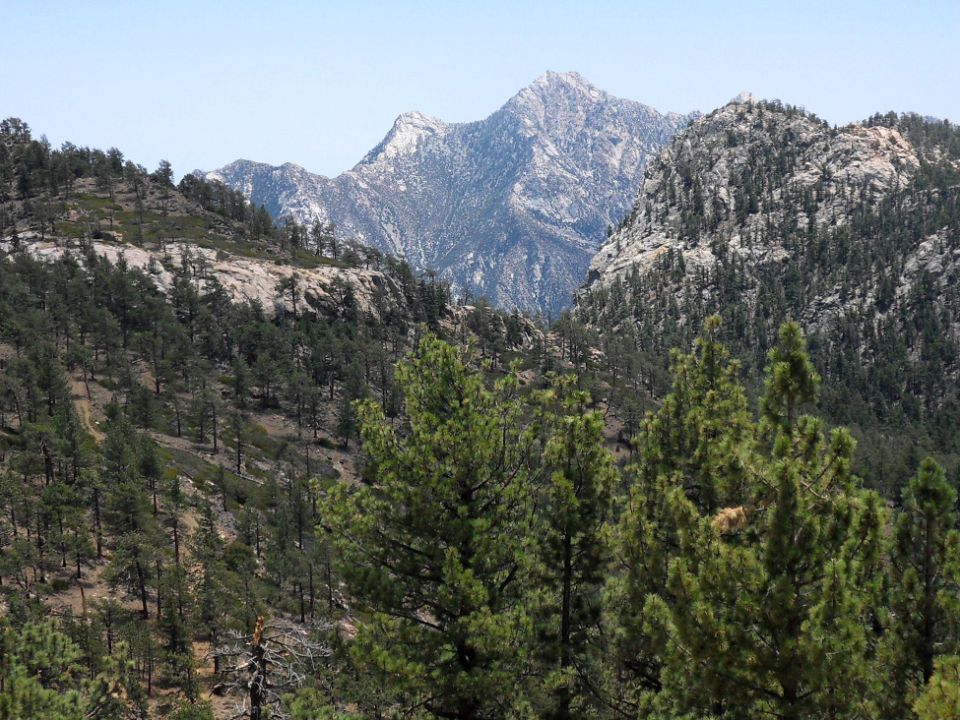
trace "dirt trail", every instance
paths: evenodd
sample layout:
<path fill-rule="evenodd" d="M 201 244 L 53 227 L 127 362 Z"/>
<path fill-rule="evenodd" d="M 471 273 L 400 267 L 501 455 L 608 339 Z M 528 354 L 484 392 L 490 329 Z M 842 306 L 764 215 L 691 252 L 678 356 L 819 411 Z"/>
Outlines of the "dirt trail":
<path fill-rule="evenodd" d="M 102 443 L 105 438 L 104 434 L 98 427 L 93 418 L 92 405 L 86 394 L 86 388 L 83 380 L 75 377 L 71 377 L 71 397 L 73 401 L 80 420 L 94 438 L 98 445 Z"/>

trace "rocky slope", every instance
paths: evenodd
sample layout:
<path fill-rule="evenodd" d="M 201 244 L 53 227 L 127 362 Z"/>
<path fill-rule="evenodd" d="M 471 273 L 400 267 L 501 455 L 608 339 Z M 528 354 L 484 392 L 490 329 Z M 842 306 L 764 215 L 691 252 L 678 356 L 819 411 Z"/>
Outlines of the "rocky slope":
<path fill-rule="evenodd" d="M 960 452 L 954 425 L 960 416 L 960 128 L 914 115 L 877 115 L 864 122 L 834 129 L 807 112 L 744 95 L 689 126 L 648 167 L 635 206 L 620 228 L 599 248 L 577 302 L 577 316 L 609 338 L 626 339 L 649 357 L 664 357 L 670 346 L 688 347 L 710 314 L 724 317 L 723 338 L 744 361 L 746 372 L 759 383 L 767 351 L 777 340 L 777 328 L 785 319 L 798 319 L 809 334 L 814 359 L 832 393 L 822 399 L 829 418 L 838 422 L 889 429 L 919 428 L 915 442 L 947 452 Z"/>
<path fill-rule="evenodd" d="M 289 287 L 293 283 L 300 310 L 337 318 L 349 309 L 375 315 L 389 308 L 405 315 L 411 312 L 410 292 L 400 285 L 417 281 L 396 275 L 396 263 L 382 257 L 368 259 L 365 265 L 359 256 L 347 262 L 314 257 L 311 253 L 281 252 L 276 239 L 265 235 L 256 240 L 243 222 L 205 209 L 176 188 L 164 188 L 148 178 L 142 178 L 142 212 L 138 212 L 133 182 L 117 179 L 109 191 L 92 178 L 76 178 L 69 199 L 51 198 L 45 193 L 27 200 L 10 200 L 0 208 L 14 224 L 0 226 L 0 256 L 21 251 L 35 258 L 55 261 L 67 255 L 83 263 L 89 254 L 145 272 L 165 294 L 172 290 L 178 272 L 185 266 L 202 292 L 218 287 L 234 302 L 257 301 L 268 315 L 293 310 Z"/>
<path fill-rule="evenodd" d="M 406 258 L 415 268 L 436 270 L 461 295 L 485 295 L 500 306 L 554 314 L 567 305 L 605 231 L 628 211 L 646 160 L 692 117 L 661 113 L 644 105 L 610 96 L 574 73 L 546 73 L 483 121 L 451 125 L 419 113 L 402 114 L 382 142 L 351 170 L 331 179 L 288 163 L 279 167 L 240 160 L 205 175 L 242 190 L 254 203 L 264 204 L 274 217 L 289 216 L 302 223 L 333 222 L 340 234 Z"/>
<path fill-rule="evenodd" d="M 884 199 L 908 187 L 921 165 L 919 150 L 896 128 L 855 124 L 834 130 L 808 114 L 759 102 L 746 92 L 683 133 L 652 162 L 630 216 L 601 247 L 591 262 L 589 284 L 605 283 L 636 268 L 641 272 L 652 267 L 668 249 L 681 254 L 688 274 L 709 270 L 722 258 L 735 257 L 753 264 L 780 261 L 791 256 L 790 239 L 798 234 L 834 231 L 850 223 L 855 203 L 874 209 Z"/>
<path fill-rule="evenodd" d="M 278 288 L 294 278 L 297 285 L 298 312 L 311 311 L 327 317 L 336 317 L 344 311 L 343 300 L 348 288 L 358 310 L 376 315 L 377 305 L 388 302 L 404 311 L 401 289 L 395 279 L 382 271 L 358 267 L 341 267 L 325 265 L 317 267 L 299 267 L 266 259 L 246 257 L 181 241 L 168 242 L 163 248 L 146 248 L 93 240 L 81 246 L 64 237 L 40 239 L 35 233 L 29 232 L 18 237 L 20 249 L 32 257 L 53 262 L 67 256 L 81 261 L 89 252 L 113 264 L 124 263 L 127 268 L 142 270 L 165 295 L 174 289 L 176 270 L 185 265 L 189 265 L 199 291 L 210 292 L 215 287 L 221 288 L 233 303 L 257 302 L 268 316 L 295 311 L 288 293 Z M 7 254 L 13 250 L 10 238 L 0 238 L 0 251 Z"/>

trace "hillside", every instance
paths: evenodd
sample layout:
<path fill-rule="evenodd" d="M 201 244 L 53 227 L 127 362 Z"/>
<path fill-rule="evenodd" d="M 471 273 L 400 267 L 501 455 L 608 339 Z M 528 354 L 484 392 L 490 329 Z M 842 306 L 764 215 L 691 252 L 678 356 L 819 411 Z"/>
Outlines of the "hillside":
<path fill-rule="evenodd" d="M 827 414 L 836 422 L 880 430 L 898 449 L 905 440 L 957 454 L 958 384 L 960 337 L 960 215 L 957 190 L 960 179 L 960 133 L 955 126 L 914 116 L 878 115 L 863 123 L 835 129 L 803 110 L 742 96 L 689 126 L 650 164 L 633 210 L 593 258 L 586 286 L 578 300 L 578 317 L 603 332 L 631 332 L 639 348 L 654 358 L 673 346 L 686 346 L 707 316 L 718 312 L 726 320 L 723 335 L 743 357 L 747 372 L 757 379 L 781 322 L 789 318 L 799 320 L 811 337 L 811 351 L 819 372 L 834 388 L 822 401 Z"/>
<path fill-rule="evenodd" d="M 344 241 L 336 259 L 301 250 L 264 213 L 224 186 L 188 178 L 175 188 L 164 165 L 153 173 L 123 160 L 123 154 L 67 145 L 55 151 L 12 118 L 0 124 L 0 498 L 6 518 L 0 524 L 0 633 L 9 648 L 8 624 L 54 617 L 57 629 L 82 634 L 97 708 L 78 710 L 81 717 L 159 717 L 203 695 L 219 718 L 234 717 L 237 696 L 214 688 L 230 680 L 225 653 L 234 632 L 245 638 L 259 614 L 269 617 L 268 631 L 315 649 L 337 634 L 324 621 L 343 600 L 330 578 L 328 550 L 314 538 L 316 492 L 333 483 L 354 483 L 361 477 L 353 400 L 373 397 L 394 417 L 399 408 L 392 366 L 427 332 L 457 340 L 497 367 L 518 348 L 537 342 L 541 331 L 520 317 L 502 315 L 485 306 L 452 305 L 445 285 L 414 274 L 405 263 Z M 25 703 L 11 709 L 0 689 L 0 717 L 74 717 L 66 707 L 77 698 L 60 692 L 64 707 Z M 0 661 L 0 688 L 15 688 L 6 654 Z M 64 683 L 81 671 L 65 664 L 54 681 Z"/>
<path fill-rule="evenodd" d="M 798 134 L 840 154 L 829 173 L 867 183 L 859 195 L 825 178 L 806 206 L 824 246 L 803 287 L 818 290 L 848 272 L 868 289 L 872 265 L 861 260 L 864 226 L 875 247 L 896 259 L 894 237 L 944 238 L 930 246 L 947 268 L 956 226 L 955 184 L 956 130 L 906 117 L 874 117 L 878 130 L 832 130 L 798 110 L 744 101 L 694 125 L 649 172 L 660 184 L 611 241 L 611 261 L 642 216 L 679 245 L 635 271 L 600 265 L 578 308 L 545 333 L 520 316 L 452 302 L 446 286 L 395 259 L 320 232 L 323 243 L 307 251 L 299 224 L 279 228 L 238 192 L 188 175 L 175 189 L 165 163 L 151 174 L 110 152 L 67 146 L 55 151 L 16 120 L 0 124 L 0 652 L 0 716 L 28 720 L 293 720 L 692 717 L 737 718 L 940 719 L 944 690 L 956 692 L 960 539 L 954 472 L 919 454 L 932 439 L 948 454 L 950 401 L 916 395 L 925 414 L 913 417 L 890 373 L 891 334 L 860 347 L 844 305 L 850 338 L 811 322 L 809 344 L 797 322 L 768 325 L 799 289 L 775 273 L 797 261 L 795 236 L 774 230 L 799 221 L 782 177 L 792 177 Z M 914 311 L 920 355 L 904 354 L 922 389 L 954 387 L 951 288 L 944 282 L 937 295 L 880 310 Z M 837 421 L 836 397 L 851 397 L 850 366 L 874 372 L 871 402 L 890 397 L 904 416 L 898 441 L 858 443 Z M 693 269 L 722 264 L 724 256 L 699 266 L 701 234 L 747 221 L 763 207 L 770 222 L 756 225 L 779 250 L 737 260 L 734 286 Z M 739 163 L 729 213 L 698 208 L 701 180 Z M 857 293 L 841 285 L 840 301 L 868 316 L 882 290 Z M 815 372 L 837 347 L 855 354 Z M 871 405 L 872 430 L 890 421 Z M 903 317 L 890 315 L 904 338 L 913 340 Z M 747 163 L 725 155 L 745 144 Z M 762 362 L 748 340 L 771 348 Z M 666 357 L 657 343 L 683 343 Z M 673 150 L 687 160 L 675 173 Z M 906 165 L 906 180 L 887 168 Z"/>
<path fill-rule="evenodd" d="M 345 236 L 407 260 L 416 270 L 435 270 L 457 296 L 486 297 L 500 307 L 554 316 L 569 305 L 573 291 L 581 282 L 589 260 L 610 226 L 617 224 L 629 208 L 646 160 L 695 115 L 661 114 L 650 107 L 606 94 L 575 73 L 546 73 L 487 118 L 473 123 L 449 124 L 416 112 L 402 114 L 382 141 L 352 169 L 332 179 L 316 175 L 290 163 L 277 167 L 241 160 L 202 175 L 239 190 L 255 204 L 263 204 L 275 219 L 289 217 L 308 226 L 331 223 Z"/>

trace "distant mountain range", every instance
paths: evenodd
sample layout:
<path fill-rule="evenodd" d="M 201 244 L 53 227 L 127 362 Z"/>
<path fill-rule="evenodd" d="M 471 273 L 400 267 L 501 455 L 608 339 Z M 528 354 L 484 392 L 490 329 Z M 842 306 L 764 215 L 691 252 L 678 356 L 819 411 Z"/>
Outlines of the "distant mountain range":
<path fill-rule="evenodd" d="M 607 230 L 619 223 L 634 201 L 646 161 L 698 115 L 663 114 L 641 103 L 620 99 L 598 89 L 577 74 L 547 72 L 483 121 L 452 125 L 416 112 L 401 114 L 384 139 L 351 170 L 331 179 L 290 163 L 277 167 L 241 159 L 217 170 L 199 174 L 242 190 L 252 202 L 264 205 L 275 218 L 291 217 L 304 224 L 334 222 L 339 234 L 406 258 L 417 270 L 435 269 L 461 296 L 485 296 L 497 305 L 553 316 L 568 306 Z"/>

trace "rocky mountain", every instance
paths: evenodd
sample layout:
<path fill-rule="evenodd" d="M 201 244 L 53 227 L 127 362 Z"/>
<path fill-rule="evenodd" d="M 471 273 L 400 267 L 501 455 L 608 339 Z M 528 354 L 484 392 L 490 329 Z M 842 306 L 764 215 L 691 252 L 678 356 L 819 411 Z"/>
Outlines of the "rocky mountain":
<path fill-rule="evenodd" d="M 339 234 L 406 258 L 416 269 L 437 271 L 459 295 L 485 295 L 500 306 L 554 314 L 568 305 L 609 225 L 616 225 L 629 209 L 647 158 L 661 148 L 692 116 L 660 113 L 648 106 L 606 94 L 575 73 L 546 73 L 483 121 L 452 125 L 416 112 L 400 115 L 383 141 L 349 171 L 331 179 L 290 164 L 275 167 L 242 159 L 204 175 L 239 189 L 254 203 L 264 205 L 275 218 L 291 217 L 303 224 L 334 222 Z"/>
<path fill-rule="evenodd" d="M 956 421 L 960 418 L 960 198 L 960 128 L 914 115 L 877 115 L 864 122 L 836 128 L 799 109 L 743 95 L 686 128 L 648 167 L 633 211 L 597 252 L 577 304 L 577 315 L 609 338 L 627 338 L 650 357 L 661 356 L 671 346 L 687 347 L 707 316 L 718 313 L 726 320 L 722 333 L 757 382 L 781 321 L 798 319 L 809 334 L 814 359 L 831 391 L 821 399 L 831 419 L 856 426 L 903 429 L 925 423 L 921 443 L 957 453 Z"/>
<path fill-rule="evenodd" d="M 669 250 L 681 254 L 688 272 L 708 271 L 722 258 L 734 256 L 755 264 L 783 260 L 791 254 L 783 241 L 796 233 L 827 232 L 850 224 L 854 194 L 858 205 L 875 208 L 882 200 L 907 187 L 920 168 L 920 152 L 896 127 L 854 125 L 834 130 L 809 114 L 764 103 L 745 93 L 687 130 L 657 157 L 646 174 L 635 206 L 618 231 L 604 243 L 590 265 L 590 283 L 607 282 L 636 268 L 641 272 L 653 266 Z"/>

